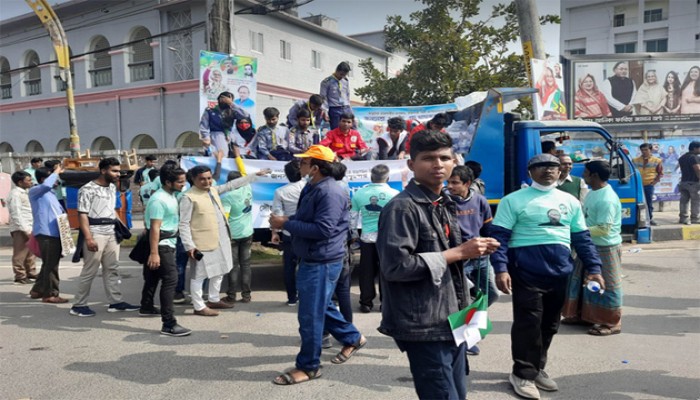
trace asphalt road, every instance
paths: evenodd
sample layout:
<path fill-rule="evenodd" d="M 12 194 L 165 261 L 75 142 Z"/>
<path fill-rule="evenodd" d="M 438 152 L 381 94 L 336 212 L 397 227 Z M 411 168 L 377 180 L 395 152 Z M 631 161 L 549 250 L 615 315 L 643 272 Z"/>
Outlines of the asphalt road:
<path fill-rule="evenodd" d="M 280 266 L 254 266 L 253 302 L 239 305 L 215 318 L 193 316 L 191 307 L 177 306 L 176 313 L 181 324 L 195 331 L 190 337 L 176 338 L 159 336 L 160 318 L 139 318 L 135 313 L 107 313 L 104 291 L 99 277 L 93 284 L 90 306 L 99 314 L 93 318 L 79 318 L 68 315 L 70 304 L 48 305 L 28 298 L 29 287 L 13 284 L 9 248 L 0 248 L 0 399 L 367 399 L 415 399 L 408 363 L 391 339 L 376 332 L 380 313 L 355 314 L 355 323 L 369 339 L 368 345 L 343 366 L 328 362 L 341 346 L 322 351 L 323 377 L 312 382 L 286 387 L 273 385 L 270 381 L 280 371 L 292 366 L 299 345 L 295 308 L 286 306 Z M 584 328 L 563 326 L 553 343 L 547 371 L 558 383 L 561 391 L 551 394 L 543 393 L 543 398 L 574 399 L 700 399 L 700 249 L 697 241 L 682 241 L 645 245 L 626 245 L 624 256 L 624 289 L 623 334 L 609 337 L 587 336 Z M 506 379 L 510 370 L 510 297 L 505 295 L 489 309 L 495 330 L 480 344 L 482 355 L 470 357 L 469 400 L 516 398 Z M 142 281 L 139 266 L 125 260 L 122 267 L 124 300 L 138 304 Z M 65 262 L 60 269 L 62 294 L 72 299 L 81 265 Z M 352 292 L 356 308 L 359 291 L 355 282 Z M 641 247 L 641 252 L 628 252 Z"/>

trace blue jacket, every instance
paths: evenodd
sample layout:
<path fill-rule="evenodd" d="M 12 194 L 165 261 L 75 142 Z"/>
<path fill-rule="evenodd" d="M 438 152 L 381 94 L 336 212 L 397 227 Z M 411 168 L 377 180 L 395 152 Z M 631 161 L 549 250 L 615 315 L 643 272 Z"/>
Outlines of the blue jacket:
<path fill-rule="evenodd" d="M 345 255 L 345 242 L 347 238 L 349 225 L 349 211 L 348 196 L 332 177 L 327 177 L 315 184 L 308 183 L 301 193 L 296 214 L 289 219 L 284 225 L 284 229 L 291 234 L 293 249 L 296 256 L 307 263 L 328 263 L 342 260 Z"/>

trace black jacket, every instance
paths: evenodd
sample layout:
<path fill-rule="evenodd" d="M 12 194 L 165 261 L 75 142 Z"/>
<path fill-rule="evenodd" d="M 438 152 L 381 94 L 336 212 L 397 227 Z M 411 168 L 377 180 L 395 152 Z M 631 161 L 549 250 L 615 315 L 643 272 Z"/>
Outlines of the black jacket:
<path fill-rule="evenodd" d="M 398 340 L 415 341 L 448 341 L 453 339 L 447 317 L 468 305 L 468 295 L 461 262 L 447 264 L 442 252 L 461 243 L 460 227 L 452 214 L 453 202 L 444 192 L 439 206 L 436 201 L 439 196 L 422 189 L 413 179 L 402 192 L 396 196 L 385 206 L 380 215 L 377 245 L 380 261 L 382 300 L 382 319 L 379 331 Z M 440 214 L 447 223 L 441 224 Z"/>

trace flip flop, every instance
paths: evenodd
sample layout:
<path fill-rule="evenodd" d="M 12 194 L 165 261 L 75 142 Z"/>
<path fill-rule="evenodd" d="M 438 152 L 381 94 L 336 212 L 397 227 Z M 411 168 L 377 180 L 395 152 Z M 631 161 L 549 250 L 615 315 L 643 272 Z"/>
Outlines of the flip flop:
<path fill-rule="evenodd" d="M 344 346 L 338 354 L 330 360 L 334 364 L 341 364 L 349 360 L 357 351 L 365 346 L 368 340 L 363 336 L 361 336 L 360 340 L 356 343 L 352 345 Z M 350 352 L 348 353 L 348 349 Z"/>
<path fill-rule="evenodd" d="M 613 327 L 611 328 L 606 326 L 598 325 L 594 325 L 590 330 L 589 328 L 588 334 L 595 336 L 606 336 L 613 335 L 621 333 L 621 327 Z"/>
<path fill-rule="evenodd" d="M 313 371 L 306 371 L 294 368 L 276 377 L 272 382 L 278 385 L 292 385 L 305 382 L 316 379 L 322 376 L 320 369 Z M 301 377 L 301 379 L 296 379 L 295 376 L 296 373 L 297 377 Z M 302 373 L 305 375 L 301 375 L 297 373 Z"/>

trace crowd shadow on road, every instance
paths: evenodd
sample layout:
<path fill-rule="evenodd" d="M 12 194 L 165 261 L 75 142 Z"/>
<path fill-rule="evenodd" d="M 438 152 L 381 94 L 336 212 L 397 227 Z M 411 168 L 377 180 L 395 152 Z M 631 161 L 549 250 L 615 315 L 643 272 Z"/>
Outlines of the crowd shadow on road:
<path fill-rule="evenodd" d="M 264 355 L 251 357 L 219 356 L 215 357 L 180 355 L 173 351 L 158 351 L 126 355 L 114 361 L 98 362 L 77 362 L 69 364 L 64 368 L 70 371 L 106 375 L 118 380 L 151 385 L 163 384 L 178 379 L 205 381 L 220 381 L 269 382 L 270 389 L 277 387 L 270 381 L 283 371 L 276 366 L 281 365 L 293 366 L 295 360 L 286 354 L 276 355 Z M 323 361 L 323 375 L 319 381 L 326 386 L 335 382 L 380 392 L 389 392 L 392 387 L 400 387 L 413 388 L 409 367 L 385 365 L 369 364 L 361 362 L 368 352 L 363 349 L 349 362 L 340 367 Z M 362 377 L 361 380 L 352 381 L 347 377 Z M 267 365 L 275 365 L 274 369 L 267 369 Z M 130 365 L 139 365 L 139 368 L 129 368 Z M 301 386 L 315 385 L 315 381 Z"/>

